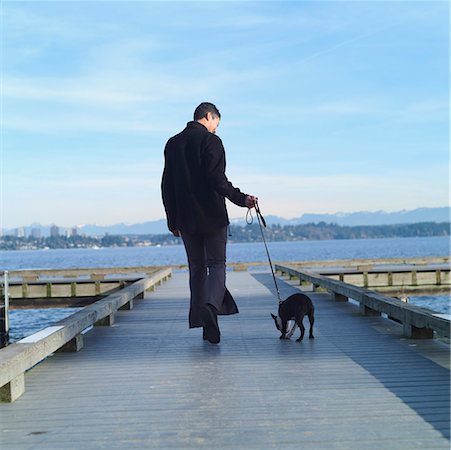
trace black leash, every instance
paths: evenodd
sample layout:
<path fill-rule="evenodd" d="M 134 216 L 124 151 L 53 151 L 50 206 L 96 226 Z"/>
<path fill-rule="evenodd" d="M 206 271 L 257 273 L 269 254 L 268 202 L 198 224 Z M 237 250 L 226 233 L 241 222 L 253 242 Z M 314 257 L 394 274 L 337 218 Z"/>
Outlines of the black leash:
<path fill-rule="evenodd" d="M 265 229 L 267 226 L 266 222 L 262 214 L 259 206 L 257 201 L 255 201 L 255 209 L 258 222 L 262 237 L 265 247 L 273 278 L 277 293 L 279 304 L 282 302 L 273 266 L 266 241 L 263 230 L 263 226 Z M 253 224 L 253 218 L 252 213 L 250 208 L 249 208 L 246 215 L 246 224 Z M 250 217 L 250 219 L 247 218 Z"/>

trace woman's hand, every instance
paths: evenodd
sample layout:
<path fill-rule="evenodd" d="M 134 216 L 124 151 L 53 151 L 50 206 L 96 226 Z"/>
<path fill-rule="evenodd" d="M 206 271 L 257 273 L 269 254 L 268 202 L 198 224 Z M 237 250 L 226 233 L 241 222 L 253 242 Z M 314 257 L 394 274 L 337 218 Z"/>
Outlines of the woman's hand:
<path fill-rule="evenodd" d="M 255 202 L 259 199 L 256 196 L 248 195 L 245 200 L 246 207 L 251 208 L 253 208 L 255 206 Z"/>

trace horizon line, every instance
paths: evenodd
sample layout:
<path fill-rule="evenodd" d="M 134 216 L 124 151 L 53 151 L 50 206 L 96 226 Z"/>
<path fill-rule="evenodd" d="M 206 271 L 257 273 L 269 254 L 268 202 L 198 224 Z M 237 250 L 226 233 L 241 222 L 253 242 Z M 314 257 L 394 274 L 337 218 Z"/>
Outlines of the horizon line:
<path fill-rule="evenodd" d="M 288 221 L 299 219 L 307 215 L 325 215 L 330 216 L 359 214 L 363 213 L 376 214 L 378 213 L 393 214 L 409 212 L 413 212 L 418 210 L 431 209 L 442 209 L 447 208 L 451 210 L 451 205 L 443 205 L 445 206 L 428 207 L 422 206 L 412 209 L 404 209 L 391 211 L 381 210 L 363 210 L 347 212 L 339 211 L 332 213 L 328 212 L 308 213 L 302 213 L 301 215 L 290 218 L 283 217 L 276 214 L 266 214 L 265 217 L 274 217 Z M 22 228 L 39 227 L 43 228 L 55 226 L 61 228 L 65 228 L 69 229 L 76 228 L 80 228 L 90 226 L 102 227 L 127 226 L 143 225 L 150 222 L 155 222 L 166 221 L 165 216 L 158 219 L 151 219 L 140 222 L 120 222 L 107 224 L 89 223 L 74 225 L 58 225 L 54 222 L 46 224 L 36 223 L 32 223 L 28 225 L 23 225 L 8 227 L 2 227 L 0 231 L 14 230 Z M 246 220 L 242 217 L 229 217 L 229 221 Z"/>

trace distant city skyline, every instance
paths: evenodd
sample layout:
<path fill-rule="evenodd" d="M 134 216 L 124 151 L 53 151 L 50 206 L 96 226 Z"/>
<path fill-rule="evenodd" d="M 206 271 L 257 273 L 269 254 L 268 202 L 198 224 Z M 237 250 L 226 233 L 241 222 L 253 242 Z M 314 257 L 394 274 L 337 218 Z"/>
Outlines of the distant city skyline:
<path fill-rule="evenodd" d="M 160 189 L 164 144 L 170 136 L 182 130 L 200 101 L 213 101 L 222 112 L 222 120 L 218 132 L 226 147 L 228 179 L 247 193 L 258 195 L 264 214 L 292 218 L 307 213 L 328 213 L 384 210 L 388 212 L 449 205 L 449 2 L 349 2 L 345 1 L 253 2 L 27 2 L 5 1 L 1 3 L 2 70 L 1 195 L 0 229 L 16 228 L 37 222 L 71 228 L 78 224 L 142 223 L 164 218 Z M 230 205 L 230 218 L 244 217 L 245 210 Z"/>
<path fill-rule="evenodd" d="M 451 222 L 451 207 L 446 206 L 439 208 L 419 208 L 412 210 L 403 210 L 394 212 L 378 211 L 357 211 L 348 213 L 324 214 L 307 213 L 296 217 L 290 218 L 265 214 L 266 221 L 270 227 L 272 224 L 289 225 L 324 222 L 347 226 L 360 225 L 374 225 L 431 222 Z M 56 235 L 76 236 L 80 234 L 96 235 L 104 233 L 119 234 L 160 234 L 168 232 L 165 217 L 156 220 L 137 223 L 130 223 L 126 222 L 111 224 L 83 224 L 64 226 L 55 223 L 45 224 L 35 223 L 27 224 L 17 227 L 1 229 L 0 234 L 26 237 L 31 236 L 37 238 L 52 235 L 52 231 Z M 244 216 L 236 218 L 231 218 L 231 224 L 244 226 L 247 222 Z"/>

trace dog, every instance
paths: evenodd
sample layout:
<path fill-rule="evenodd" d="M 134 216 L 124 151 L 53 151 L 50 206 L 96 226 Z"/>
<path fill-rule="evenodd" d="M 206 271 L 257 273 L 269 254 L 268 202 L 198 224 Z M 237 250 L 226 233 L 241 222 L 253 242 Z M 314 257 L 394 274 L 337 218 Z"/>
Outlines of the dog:
<path fill-rule="evenodd" d="M 284 301 L 279 303 L 278 316 L 271 314 L 277 328 L 281 333 L 280 339 L 290 339 L 297 325 L 300 329 L 300 337 L 295 341 L 299 342 L 303 340 L 305 329 L 303 322 L 304 315 L 307 315 L 310 323 L 309 339 L 314 339 L 313 333 L 314 315 L 314 307 L 310 298 L 302 293 L 297 293 L 290 296 Z M 290 319 L 295 321 L 290 331 L 287 330 L 287 326 Z"/>

